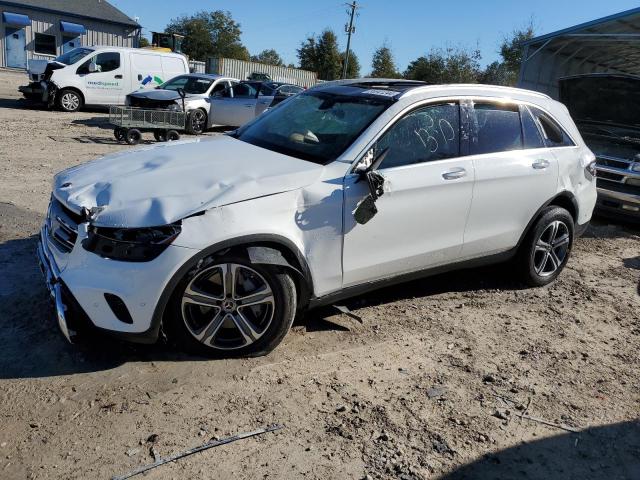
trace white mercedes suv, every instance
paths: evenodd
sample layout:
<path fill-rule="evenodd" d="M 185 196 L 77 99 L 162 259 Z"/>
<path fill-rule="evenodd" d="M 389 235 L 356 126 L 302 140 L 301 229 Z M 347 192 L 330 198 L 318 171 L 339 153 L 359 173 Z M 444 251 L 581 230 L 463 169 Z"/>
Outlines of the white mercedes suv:
<path fill-rule="evenodd" d="M 389 284 L 461 267 L 512 260 L 525 283 L 537 287 L 555 280 L 567 263 L 575 237 L 588 225 L 596 199 L 594 160 L 564 106 L 541 93 L 508 88 L 476 85 L 433 86 L 409 81 L 360 79 L 322 84 L 288 100 L 230 134 L 147 147 L 111 155 L 61 172 L 55 177 L 52 198 L 37 252 L 55 303 L 59 325 L 69 340 L 86 326 L 114 333 L 134 341 L 155 342 L 163 332 L 184 349 L 215 355 L 259 355 L 270 351 L 283 339 L 298 312 Z"/>

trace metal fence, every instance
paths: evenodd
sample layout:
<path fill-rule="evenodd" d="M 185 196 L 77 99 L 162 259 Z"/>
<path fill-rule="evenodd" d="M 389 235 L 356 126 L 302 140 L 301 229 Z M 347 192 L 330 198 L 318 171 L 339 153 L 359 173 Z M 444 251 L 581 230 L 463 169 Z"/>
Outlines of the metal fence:
<path fill-rule="evenodd" d="M 185 129 L 185 113 L 178 111 L 144 109 L 128 107 L 111 106 L 109 112 L 109 122 L 113 125 L 126 128 L 165 129 Z"/>
<path fill-rule="evenodd" d="M 267 74 L 274 81 L 290 83 L 307 88 L 316 85 L 317 81 L 317 73 L 315 72 L 294 68 L 282 67 L 255 62 L 251 62 L 235 59 L 210 57 L 207 62 L 207 73 L 217 74 L 239 79 L 244 80 L 252 74 Z"/>
<path fill-rule="evenodd" d="M 205 73 L 206 69 L 206 65 L 205 62 L 192 60 L 189 60 L 189 69 L 191 73 Z"/>

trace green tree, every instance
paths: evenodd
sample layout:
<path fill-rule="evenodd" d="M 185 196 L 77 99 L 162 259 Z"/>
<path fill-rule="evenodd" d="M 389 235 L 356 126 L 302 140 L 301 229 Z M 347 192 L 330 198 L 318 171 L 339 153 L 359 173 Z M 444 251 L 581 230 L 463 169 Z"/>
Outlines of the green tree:
<path fill-rule="evenodd" d="M 499 61 L 495 61 L 487 66 L 485 70 L 480 74 L 479 83 L 487 84 L 508 86 L 513 84 L 512 80 L 512 75 L 509 71 L 504 63 Z"/>
<path fill-rule="evenodd" d="M 358 58 L 354 52 L 351 49 L 349 52 L 349 60 L 347 66 L 346 78 L 360 78 L 360 63 Z M 342 52 L 341 56 L 344 62 L 346 52 Z M 341 69 L 342 72 L 343 65 Z"/>
<path fill-rule="evenodd" d="M 284 62 L 276 50 L 272 49 L 266 49 L 256 55 L 250 57 L 252 61 L 271 65 L 280 66 L 284 66 Z"/>
<path fill-rule="evenodd" d="M 311 36 L 301 43 L 297 53 L 301 68 L 317 72 L 320 79 L 325 80 L 332 80 L 340 78 L 342 71 L 343 59 L 338 48 L 338 43 L 336 34 L 331 29 L 326 29 L 317 37 Z"/>
<path fill-rule="evenodd" d="M 248 51 L 241 41 L 241 32 L 240 24 L 234 21 L 230 13 L 220 10 L 210 12 L 202 11 L 190 16 L 184 16 L 172 19 L 165 29 L 169 33 L 176 33 L 185 36 L 182 46 L 182 51 L 192 59 L 204 61 L 209 57 L 222 57 L 249 60 L 250 56 Z"/>
<path fill-rule="evenodd" d="M 533 38 L 535 34 L 533 23 L 531 20 L 524 28 L 516 29 L 509 34 L 503 37 L 499 50 L 501 56 L 504 64 L 508 71 L 518 73 L 519 71 L 522 59 L 522 42 Z"/>
<path fill-rule="evenodd" d="M 146 37 L 142 36 L 140 36 L 139 41 L 139 48 L 144 48 L 150 46 L 150 42 L 149 41 Z"/>
<path fill-rule="evenodd" d="M 380 48 L 377 49 L 373 56 L 372 63 L 373 69 L 371 73 L 371 77 L 378 78 L 398 78 L 401 76 L 397 70 L 391 49 L 384 43 Z"/>
<path fill-rule="evenodd" d="M 429 83 L 439 84 L 446 83 L 474 83 L 478 82 L 481 72 L 480 64 L 481 56 L 479 50 L 470 50 L 463 48 L 448 48 L 444 50 L 438 49 L 431 51 L 428 55 L 420 57 L 409 64 L 406 71 L 404 73 L 404 77 L 408 79 L 425 81 Z"/>

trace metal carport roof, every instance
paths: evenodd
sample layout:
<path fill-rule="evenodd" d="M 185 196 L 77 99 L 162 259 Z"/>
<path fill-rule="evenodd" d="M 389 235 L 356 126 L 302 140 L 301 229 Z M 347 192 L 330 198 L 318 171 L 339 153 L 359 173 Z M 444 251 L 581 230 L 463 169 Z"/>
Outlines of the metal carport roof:
<path fill-rule="evenodd" d="M 558 95 L 558 79 L 568 76 L 593 73 L 610 73 L 640 75 L 640 8 L 636 8 L 534 38 L 523 43 L 523 55 L 518 86 L 547 93 L 556 99 Z"/>

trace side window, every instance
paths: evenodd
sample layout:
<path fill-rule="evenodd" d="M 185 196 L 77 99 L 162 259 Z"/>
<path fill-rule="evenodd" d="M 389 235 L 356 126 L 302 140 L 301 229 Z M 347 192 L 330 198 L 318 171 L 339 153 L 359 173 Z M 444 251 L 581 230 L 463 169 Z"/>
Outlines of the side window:
<path fill-rule="evenodd" d="M 522 130 L 520 120 L 519 108 L 515 105 L 507 105 L 491 103 L 474 103 L 475 121 L 475 134 L 472 139 L 469 152 L 473 155 L 518 150 L 523 148 Z"/>
<path fill-rule="evenodd" d="M 116 52 L 105 52 L 98 54 L 95 58 L 95 62 L 98 67 L 98 70 L 102 72 L 109 72 L 118 69 L 120 66 L 120 53 Z"/>
<path fill-rule="evenodd" d="M 524 143 L 524 148 L 529 149 L 544 148 L 545 146 L 544 140 L 541 134 L 537 123 L 527 106 L 521 105 L 520 110 Z"/>
<path fill-rule="evenodd" d="M 379 168 L 389 168 L 456 157 L 460 156 L 460 109 L 457 103 L 442 104 L 425 106 L 409 113 L 393 125 L 376 143 L 376 149 L 379 153 L 388 148 L 388 152 Z"/>
<path fill-rule="evenodd" d="M 551 147 L 573 146 L 575 145 L 563 128 L 559 125 L 545 113 L 541 110 L 535 107 L 530 107 L 534 117 L 538 123 L 543 134 L 546 146 Z"/>
<path fill-rule="evenodd" d="M 221 92 L 228 88 L 228 86 L 229 86 L 227 82 L 222 81 L 220 82 L 219 82 L 215 85 L 214 86 L 210 94 L 210 95 L 214 95 L 218 92 Z"/>
<path fill-rule="evenodd" d="M 115 70 L 120 67 L 120 54 L 116 52 L 103 52 L 91 58 L 85 62 L 78 68 L 76 73 L 81 74 L 86 74 L 90 73 L 89 68 L 90 63 L 94 62 L 96 64 L 98 72 L 107 72 Z"/>
<path fill-rule="evenodd" d="M 233 88 L 234 96 L 236 98 L 253 98 L 257 97 L 257 89 L 253 85 L 246 83 L 236 84 Z"/>

